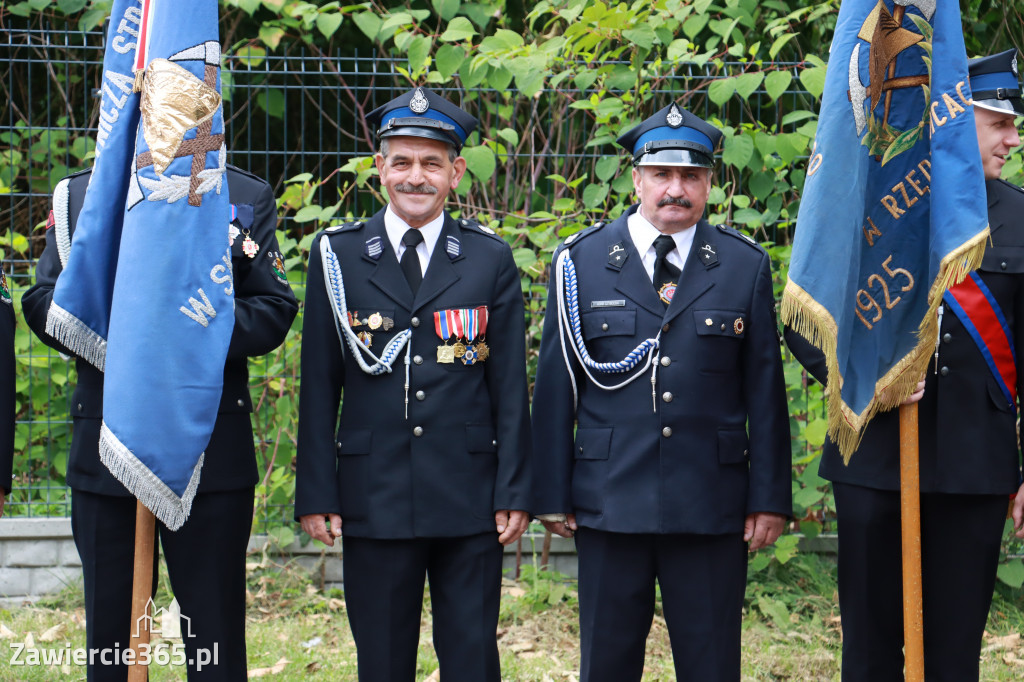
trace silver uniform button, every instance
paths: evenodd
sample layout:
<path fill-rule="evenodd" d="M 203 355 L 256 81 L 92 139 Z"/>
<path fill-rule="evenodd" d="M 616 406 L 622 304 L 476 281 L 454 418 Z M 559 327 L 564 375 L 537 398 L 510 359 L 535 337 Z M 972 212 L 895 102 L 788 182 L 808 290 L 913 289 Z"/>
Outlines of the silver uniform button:
<path fill-rule="evenodd" d="M 497 446 L 497 440 L 495 439 L 493 440 L 492 441 L 492 446 Z"/>
<path fill-rule="evenodd" d="M 420 325 L 420 321 L 418 317 L 415 316 L 411 318 L 410 322 L 411 326 L 415 328 L 419 326 Z"/>
<path fill-rule="evenodd" d="M 423 401 L 425 398 L 425 392 L 421 390 L 420 390 L 415 393 L 416 400 Z"/>
<path fill-rule="evenodd" d="M 940 374 L 943 376 L 947 376 L 949 374 L 949 370 L 948 366 L 943 366 L 940 370 Z"/>
<path fill-rule="evenodd" d="M 80 412 L 83 408 L 83 407 L 82 403 L 78 403 L 77 406 L 77 408 Z"/>
<path fill-rule="evenodd" d="M 341 450 L 342 446 L 342 443 L 340 442 L 336 442 L 336 448 L 337 450 Z"/>
<path fill-rule="evenodd" d="M 421 365 L 423 361 L 423 357 L 419 355 L 415 355 L 413 358 L 413 363 L 417 365 Z"/>
<path fill-rule="evenodd" d="M 601 327 L 603 331 L 607 331 L 609 328 L 609 327 L 608 323 L 603 323 Z"/>
<path fill-rule="evenodd" d="M 705 325 L 710 327 L 711 326 L 713 325 L 713 320 L 710 318 L 706 318 L 705 321 Z"/>
<path fill-rule="evenodd" d="M 661 357 L 660 362 L 662 366 L 666 367 L 670 365 L 672 361 L 670 357 L 668 356 L 665 356 Z"/>
<path fill-rule="evenodd" d="M 950 333 L 945 333 L 943 336 L 943 341 L 946 343 L 950 343 L 952 339 L 952 337 Z"/>
<path fill-rule="evenodd" d="M 667 438 L 672 436 L 672 428 L 667 426 L 662 429 L 662 435 Z"/>
<path fill-rule="evenodd" d="M 673 398 L 673 394 L 670 392 L 664 392 L 662 396 L 663 401 L 667 403 L 672 402 Z"/>
<path fill-rule="evenodd" d="M 422 427 L 420 426 L 416 426 L 413 430 L 413 435 L 417 437 L 422 436 L 424 431 Z"/>
<path fill-rule="evenodd" d="M 240 399 L 237 400 L 237 404 L 239 407 L 243 407 L 244 405 L 244 400 Z"/>

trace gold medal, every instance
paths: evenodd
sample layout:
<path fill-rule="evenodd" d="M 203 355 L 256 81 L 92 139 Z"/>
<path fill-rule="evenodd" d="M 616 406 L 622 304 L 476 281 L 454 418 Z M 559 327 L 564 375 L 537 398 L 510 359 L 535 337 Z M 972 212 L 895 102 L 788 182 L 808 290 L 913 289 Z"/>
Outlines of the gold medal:
<path fill-rule="evenodd" d="M 354 328 L 360 326 L 362 323 L 358 316 L 358 311 L 351 312 L 351 310 L 348 315 L 350 326 Z"/>
<path fill-rule="evenodd" d="M 364 346 L 368 348 L 372 345 L 372 335 L 368 332 L 362 331 L 357 334 L 357 336 Z"/>
<path fill-rule="evenodd" d="M 375 312 L 368 317 L 367 323 L 371 330 L 375 330 L 381 327 L 383 323 L 383 318 L 379 312 Z"/>
<path fill-rule="evenodd" d="M 486 360 L 489 356 L 489 348 L 485 341 L 480 341 L 475 344 L 475 348 L 477 353 L 477 357 L 478 361 L 482 361 Z"/>
<path fill-rule="evenodd" d="M 454 348 L 446 344 L 437 346 L 437 363 L 446 364 L 451 364 L 455 362 Z"/>
<path fill-rule="evenodd" d="M 462 358 L 466 352 L 467 346 L 460 341 L 458 341 L 452 346 L 455 358 Z"/>

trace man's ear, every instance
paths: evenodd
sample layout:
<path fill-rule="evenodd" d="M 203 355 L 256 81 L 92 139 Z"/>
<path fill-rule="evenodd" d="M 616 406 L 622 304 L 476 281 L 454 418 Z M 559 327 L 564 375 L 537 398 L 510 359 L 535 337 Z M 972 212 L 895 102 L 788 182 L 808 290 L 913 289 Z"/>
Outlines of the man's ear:
<path fill-rule="evenodd" d="M 466 171 L 467 166 L 466 161 L 462 156 L 458 156 L 453 163 L 454 171 L 454 175 L 451 184 L 451 189 L 455 189 L 457 187 Z"/>

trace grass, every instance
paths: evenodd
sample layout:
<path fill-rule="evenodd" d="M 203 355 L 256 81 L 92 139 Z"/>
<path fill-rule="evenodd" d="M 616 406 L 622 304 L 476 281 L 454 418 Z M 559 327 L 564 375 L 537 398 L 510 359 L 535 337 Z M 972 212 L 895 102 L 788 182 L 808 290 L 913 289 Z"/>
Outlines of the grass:
<path fill-rule="evenodd" d="M 842 636 L 836 599 L 834 565 L 826 558 L 806 553 L 782 565 L 775 562 L 750 576 L 743 626 L 743 681 L 838 681 Z M 247 627 L 249 676 L 276 682 L 320 680 L 356 680 L 356 658 L 342 594 L 338 590 L 318 591 L 305 573 L 292 566 L 273 565 L 266 559 L 250 565 Z M 521 682 L 558 682 L 579 680 L 577 601 L 573 584 L 526 565 L 519 581 L 505 580 L 498 634 L 504 680 Z M 72 588 L 39 604 L 0 611 L 0 648 L 31 639 L 40 648 L 58 649 L 85 646 L 84 614 L 80 589 Z M 1024 594 L 998 586 L 981 656 L 983 681 L 1020 680 L 1024 674 Z M 675 679 L 666 625 L 658 607 L 648 641 L 644 682 L 668 682 Z M 0 665 L 0 681 L 85 680 L 84 667 L 13 667 Z M 431 643 L 430 599 L 425 595 L 416 679 L 437 682 L 437 663 Z M 150 679 L 157 681 L 185 679 L 182 668 L 152 666 Z M 164 570 L 157 605 L 170 603 Z"/>

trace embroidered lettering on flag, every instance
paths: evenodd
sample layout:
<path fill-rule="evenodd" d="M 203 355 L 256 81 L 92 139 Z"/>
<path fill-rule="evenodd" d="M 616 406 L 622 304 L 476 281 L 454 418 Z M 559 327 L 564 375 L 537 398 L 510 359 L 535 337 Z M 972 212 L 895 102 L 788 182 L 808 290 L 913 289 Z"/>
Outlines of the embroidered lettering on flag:
<path fill-rule="evenodd" d="M 847 461 L 857 447 L 866 424 L 877 411 L 894 407 L 911 394 L 925 370 L 937 329 L 936 311 L 944 291 L 980 264 L 988 232 L 984 182 L 977 144 L 958 4 L 928 0 L 846 0 L 842 3 L 831 48 L 815 143 L 808 166 L 782 308 L 782 319 L 825 353 L 828 370 L 827 396 L 829 432 Z"/>

